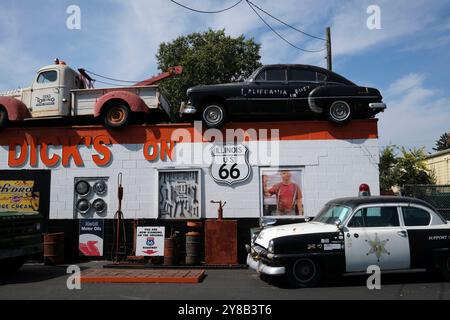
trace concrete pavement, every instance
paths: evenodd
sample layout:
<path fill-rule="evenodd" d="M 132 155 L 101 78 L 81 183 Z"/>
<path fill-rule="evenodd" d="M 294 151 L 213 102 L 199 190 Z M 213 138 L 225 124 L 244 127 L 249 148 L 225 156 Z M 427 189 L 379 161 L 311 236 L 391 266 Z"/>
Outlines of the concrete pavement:
<path fill-rule="evenodd" d="M 278 300 L 339 299 L 450 299 L 450 284 L 426 274 L 415 274 L 383 275 L 381 279 L 381 290 L 368 290 L 366 286 L 366 276 L 348 277 L 325 284 L 318 288 L 300 289 L 290 289 L 282 280 L 272 279 L 268 282 L 262 280 L 251 270 L 206 270 L 207 277 L 199 284 L 82 284 L 81 290 L 67 290 L 66 283 L 69 276 L 66 272 L 66 266 L 57 266 L 53 267 L 34 264 L 24 266 L 18 273 L 11 276 L 0 275 L 0 299 L 95 299 L 122 299 L 139 300 L 143 299 L 208 300 Z M 83 268 L 100 268 L 104 263 L 99 262 L 92 262 L 79 265 Z"/>

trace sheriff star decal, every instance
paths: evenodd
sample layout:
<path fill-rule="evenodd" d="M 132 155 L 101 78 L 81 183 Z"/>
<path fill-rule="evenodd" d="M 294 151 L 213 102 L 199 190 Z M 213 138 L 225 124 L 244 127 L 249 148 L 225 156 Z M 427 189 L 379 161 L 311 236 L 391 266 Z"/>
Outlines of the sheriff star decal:
<path fill-rule="evenodd" d="M 380 262 L 380 257 L 384 254 L 390 255 L 390 252 L 386 250 L 386 245 L 389 241 L 389 239 L 384 240 L 380 240 L 380 239 L 377 233 L 375 233 L 375 239 L 373 240 L 367 240 L 365 241 L 369 243 L 370 249 L 366 256 L 368 256 L 371 254 L 375 254 L 377 257 L 378 262 Z"/>

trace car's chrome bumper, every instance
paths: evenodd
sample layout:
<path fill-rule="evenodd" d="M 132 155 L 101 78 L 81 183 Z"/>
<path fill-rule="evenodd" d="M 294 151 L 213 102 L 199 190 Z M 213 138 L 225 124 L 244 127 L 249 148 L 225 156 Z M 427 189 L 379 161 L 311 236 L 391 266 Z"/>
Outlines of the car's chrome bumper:
<path fill-rule="evenodd" d="M 182 115 L 186 115 L 195 114 L 197 111 L 197 109 L 193 106 L 185 102 L 182 102 L 180 108 L 179 113 Z"/>
<path fill-rule="evenodd" d="M 374 110 L 380 110 L 384 111 L 387 107 L 385 103 L 379 102 L 375 103 L 369 103 L 369 107 Z"/>
<path fill-rule="evenodd" d="M 259 273 L 261 273 L 269 275 L 281 275 L 285 274 L 286 271 L 284 266 L 270 266 L 266 264 L 257 257 L 254 256 L 257 256 L 256 250 L 255 252 L 250 245 L 246 245 L 246 251 L 248 252 L 247 261 L 247 265 L 252 269 L 258 272 Z"/>
<path fill-rule="evenodd" d="M 247 265 L 252 269 L 258 272 L 259 273 L 261 273 L 269 275 L 284 275 L 285 273 L 285 267 L 282 266 L 278 267 L 269 266 L 265 264 L 260 260 L 255 260 L 251 254 L 248 254 L 247 259 Z"/>

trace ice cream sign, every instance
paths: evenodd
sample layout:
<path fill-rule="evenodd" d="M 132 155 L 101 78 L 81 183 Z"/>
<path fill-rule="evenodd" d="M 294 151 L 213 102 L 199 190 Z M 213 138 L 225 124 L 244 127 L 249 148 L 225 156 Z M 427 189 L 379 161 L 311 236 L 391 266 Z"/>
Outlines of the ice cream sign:
<path fill-rule="evenodd" d="M 34 187 L 34 181 L 10 180 L 0 180 L 0 212 L 14 212 L 31 213 L 36 212 L 39 208 L 39 193 L 33 191 Z"/>

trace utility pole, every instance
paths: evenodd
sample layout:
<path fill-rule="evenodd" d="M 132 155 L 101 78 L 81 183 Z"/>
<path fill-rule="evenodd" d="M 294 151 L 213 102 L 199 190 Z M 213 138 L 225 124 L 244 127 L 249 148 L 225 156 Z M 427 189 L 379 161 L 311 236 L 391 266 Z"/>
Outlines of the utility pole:
<path fill-rule="evenodd" d="M 331 31 L 330 27 L 327 27 L 326 30 L 326 48 L 327 54 L 326 58 L 327 62 L 327 69 L 330 71 L 332 71 L 332 59 L 331 40 Z"/>

